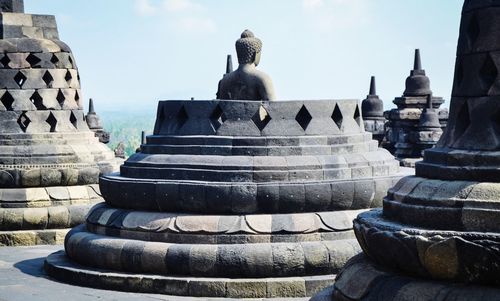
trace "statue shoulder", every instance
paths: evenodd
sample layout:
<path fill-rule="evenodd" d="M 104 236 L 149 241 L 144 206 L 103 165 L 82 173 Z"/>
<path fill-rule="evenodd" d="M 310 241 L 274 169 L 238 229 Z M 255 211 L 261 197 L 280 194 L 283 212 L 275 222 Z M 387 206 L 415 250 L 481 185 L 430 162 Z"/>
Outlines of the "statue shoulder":
<path fill-rule="evenodd" d="M 255 78 L 257 78 L 260 82 L 264 84 L 265 83 L 272 83 L 272 79 L 267 73 L 257 70 L 256 71 L 254 74 Z"/>

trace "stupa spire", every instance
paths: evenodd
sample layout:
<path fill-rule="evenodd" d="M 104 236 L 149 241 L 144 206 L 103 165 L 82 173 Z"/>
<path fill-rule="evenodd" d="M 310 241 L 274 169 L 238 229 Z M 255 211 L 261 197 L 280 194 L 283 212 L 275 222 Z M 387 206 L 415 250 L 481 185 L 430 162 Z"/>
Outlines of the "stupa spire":
<path fill-rule="evenodd" d="M 421 60 L 420 49 L 415 49 L 414 62 L 414 70 L 422 70 L 422 65 Z"/>
<path fill-rule="evenodd" d="M 226 74 L 228 74 L 232 72 L 233 72 L 233 68 L 232 57 L 231 55 L 227 55 L 226 72 Z"/>

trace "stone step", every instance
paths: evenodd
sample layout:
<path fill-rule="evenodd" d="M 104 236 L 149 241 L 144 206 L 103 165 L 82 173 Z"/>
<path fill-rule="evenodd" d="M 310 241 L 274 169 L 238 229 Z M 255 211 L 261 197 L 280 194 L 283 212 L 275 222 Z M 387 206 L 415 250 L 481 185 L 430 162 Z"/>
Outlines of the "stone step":
<path fill-rule="evenodd" d="M 170 277 L 147 274 L 133 273 L 122 273 L 110 270 L 96 269 L 90 269 L 70 261 L 62 250 L 48 256 L 45 261 L 45 268 L 49 275 L 58 280 L 75 284 L 110 290 L 116 290 L 132 292 L 151 293 L 181 296 L 206 297 L 241 298 L 288 298 L 311 297 L 334 283 L 335 275 L 328 275 L 304 277 L 294 277 L 250 279 L 213 278 L 191 277 Z"/>

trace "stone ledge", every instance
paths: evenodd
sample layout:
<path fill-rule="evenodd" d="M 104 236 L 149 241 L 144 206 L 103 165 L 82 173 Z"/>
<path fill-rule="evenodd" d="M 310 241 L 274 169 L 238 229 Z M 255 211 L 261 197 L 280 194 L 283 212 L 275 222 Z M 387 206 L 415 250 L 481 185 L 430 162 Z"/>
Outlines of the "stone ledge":
<path fill-rule="evenodd" d="M 223 245 L 205 244 L 177 244 L 142 241 L 134 239 L 125 239 L 94 234 L 86 231 L 83 224 L 73 229 L 66 238 L 65 246 L 68 257 L 82 265 L 118 271 L 159 275 L 178 276 L 215 277 L 246 278 L 287 277 L 296 277 L 331 274 L 337 272 L 345 263 L 348 259 L 359 252 L 359 246 L 354 239 L 322 241 L 280 243 L 232 244 Z"/>
<path fill-rule="evenodd" d="M 335 275 L 283 278 L 245 279 L 211 278 L 179 277 L 168 277 L 140 274 L 118 273 L 106 270 L 92 269 L 92 270 L 72 262 L 66 257 L 65 252 L 61 251 L 48 256 L 45 262 L 45 268 L 49 275 L 60 281 L 97 288 L 134 292 L 164 294 L 180 296 L 243 298 L 284 298 L 311 297 L 334 283 Z"/>
<path fill-rule="evenodd" d="M 372 262 L 364 255 L 358 255 L 349 261 L 338 276 L 334 285 L 334 290 L 330 298 L 334 301 L 362 301 L 373 300 L 396 301 L 427 301 L 431 300 L 448 301 L 466 300 L 469 301 L 500 301 L 500 289 L 493 287 L 479 286 L 456 283 L 449 283 L 440 281 L 426 280 L 401 274 L 389 269 L 380 267 Z"/>
<path fill-rule="evenodd" d="M 71 229 L 52 229 L 50 230 L 40 230 L 18 231 L 0 231 L 0 246 L 23 246 L 46 245 L 51 245 L 60 244 L 64 243 L 65 236 Z"/>
<path fill-rule="evenodd" d="M 340 240 L 353 238 L 352 227 L 352 220 L 364 210 L 290 214 L 264 215 L 226 215 L 222 216 L 131 211 L 112 208 L 103 204 L 96 205 L 89 213 L 87 219 L 87 231 L 97 234 L 128 239 L 132 239 L 170 243 L 213 244 L 273 243 L 286 242 L 301 242 L 325 240 Z"/>
<path fill-rule="evenodd" d="M 358 174 L 358 179 L 321 181 L 273 182 L 264 183 L 242 182 L 171 181 L 152 179 L 127 178 L 109 175 L 101 177 L 100 182 L 101 191 L 107 203 L 118 208 L 153 211 L 185 212 L 211 214 L 245 214 L 268 213 L 288 213 L 362 209 L 381 206 L 381 202 L 388 189 L 402 177 L 410 174 L 414 170 L 408 169 L 402 169 L 400 173 L 390 176 L 386 176 L 363 178 Z"/>

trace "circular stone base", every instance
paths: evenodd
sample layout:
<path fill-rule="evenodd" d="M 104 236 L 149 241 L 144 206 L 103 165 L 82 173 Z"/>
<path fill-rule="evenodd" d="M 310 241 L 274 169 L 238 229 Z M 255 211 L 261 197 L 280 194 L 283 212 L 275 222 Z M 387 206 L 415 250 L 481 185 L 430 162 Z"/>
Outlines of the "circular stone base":
<path fill-rule="evenodd" d="M 71 229 L 59 229 L 39 230 L 17 231 L 0 231 L 0 246 L 23 246 L 44 245 L 48 245 L 63 244 L 66 235 Z"/>
<path fill-rule="evenodd" d="M 337 301 L 364 301 L 373 300 L 396 301 L 405 301 L 409 300 L 416 301 L 455 301 L 459 300 L 476 301 L 488 300 L 489 301 L 500 301 L 500 288 L 470 285 L 440 281 L 435 281 L 416 278 L 401 275 L 395 272 L 376 265 L 369 261 L 366 256 L 360 254 L 349 261 L 337 278 L 334 287 L 332 300 Z"/>
<path fill-rule="evenodd" d="M 385 209 L 375 209 L 359 215 L 354 221 L 354 229 L 357 238 L 364 252 L 375 262 L 381 265 L 425 278 L 431 278 L 457 282 L 474 283 L 480 285 L 500 285 L 500 280 L 497 276 L 500 272 L 498 252 L 497 251 L 500 245 L 500 234 L 496 232 L 437 230 L 431 230 L 408 223 L 400 223 L 386 217 L 387 213 Z M 427 217 L 431 215 L 431 210 L 423 210 Z M 449 215 L 442 214 L 442 219 L 450 219 Z"/>
<path fill-rule="evenodd" d="M 178 277 L 125 273 L 120 273 L 99 269 L 90 269 L 73 262 L 66 256 L 64 250 L 50 255 L 45 259 L 45 268 L 48 274 L 55 279 L 73 284 L 87 286 L 95 288 L 144 293 L 151 293 L 181 296 L 204 297 L 251 298 L 278 298 L 309 297 L 314 295 L 334 283 L 335 275 L 331 275 L 304 277 L 276 278 L 246 279 L 211 278 Z"/>

